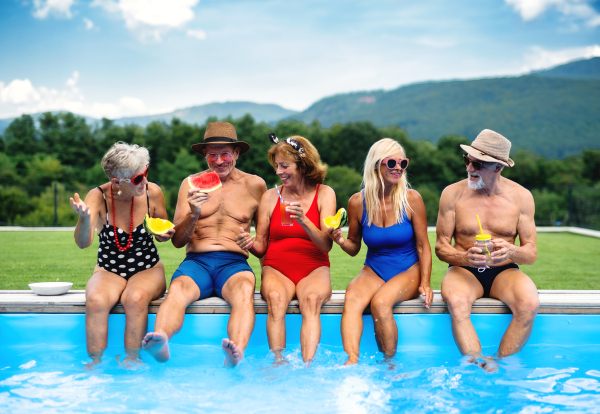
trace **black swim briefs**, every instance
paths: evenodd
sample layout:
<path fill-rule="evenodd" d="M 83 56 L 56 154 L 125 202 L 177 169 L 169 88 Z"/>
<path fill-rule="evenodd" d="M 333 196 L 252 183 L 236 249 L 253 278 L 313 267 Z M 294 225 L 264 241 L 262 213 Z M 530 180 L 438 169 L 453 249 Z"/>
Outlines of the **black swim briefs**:
<path fill-rule="evenodd" d="M 518 265 L 514 263 L 502 266 L 486 268 L 484 271 L 480 272 L 478 268 L 469 267 L 465 266 L 459 266 L 465 269 L 472 273 L 477 279 L 483 287 L 484 291 L 483 298 L 489 298 L 491 288 L 494 281 L 497 276 L 502 272 L 509 269 L 519 269 Z"/>

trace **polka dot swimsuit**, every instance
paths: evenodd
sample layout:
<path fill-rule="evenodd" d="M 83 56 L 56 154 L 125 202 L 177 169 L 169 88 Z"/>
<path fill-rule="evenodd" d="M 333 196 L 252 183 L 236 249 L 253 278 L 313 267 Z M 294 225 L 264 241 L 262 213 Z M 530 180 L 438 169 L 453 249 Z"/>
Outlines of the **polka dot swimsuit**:
<path fill-rule="evenodd" d="M 133 230 L 132 245 L 127 251 L 119 251 L 115 243 L 114 227 L 108 224 L 108 209 L 105 194 L 99 186 L 98 189 L 102 192 L 107 213 L 107 223 L 99 233 L 99 239 L 100 243 L 98 251 L 98 258 L 97 265 L 128 280 L 132 276 L 137 273 L 155 266 L 159 260 L 159 255 L 151 235 L 147 233 L 143 227 L 143 223 Z M 126 246 L 130 234 L 117 227 L 118 238 L 120 246 Z M 147 190 L 148 213 L 150 216 L 148 189 Z"/>

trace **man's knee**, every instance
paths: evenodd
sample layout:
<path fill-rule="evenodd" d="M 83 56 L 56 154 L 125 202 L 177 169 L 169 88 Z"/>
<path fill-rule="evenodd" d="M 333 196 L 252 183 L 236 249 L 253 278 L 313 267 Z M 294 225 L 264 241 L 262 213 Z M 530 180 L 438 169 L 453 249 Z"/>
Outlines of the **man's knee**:
<path fill-rule="evenodd" d="M 473 301 L 469 297 L 469 296 L 461 292 L 453 291 L 448 292 L 444 293 L 443 298 L 447 304 L 448 310 L 452 317 L 460 320 L 465 319 L 470 317 Z"/>
<path fill-rule="evenodd" d="M 200 290 L 194 281 L 188 276 L 180 276 L 172 281 L 169 287 L 166 300 L 195 300 L 200 294 Z"/>
<path fill-rule="evenodd" d="M 528 295 L 518 300 L 513 307 L 513 312 L 516 316 L 529 319 L 533 318 L 538 314 L 540 304 L 538 295 L 536 294 L 534 295 Z"/>
<path fill-rule="evenodd" d="M 251 281 L 249 277 L 241 277 L 229 288 L 230 292 L 227 296 L 231 299 L 231 304 L 241 306 L 253 306 L 254 292 L 255 285 L 253 281 Z"/>

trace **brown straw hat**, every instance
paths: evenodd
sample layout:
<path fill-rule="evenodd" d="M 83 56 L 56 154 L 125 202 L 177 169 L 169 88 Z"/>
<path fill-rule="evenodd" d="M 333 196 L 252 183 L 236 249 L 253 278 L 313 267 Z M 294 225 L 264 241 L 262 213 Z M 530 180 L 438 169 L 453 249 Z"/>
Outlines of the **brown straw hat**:
<path fill-rule="evenodd" d="M 242 141 L 238 141 L 236 132 L 234 126 L 227 122 L 216 122 L 208 124 L 204 137 L 204 142 L 192 145 L 192 149 L 196 152 L 203 154 L 203 150 L 205 149 L 207 144 L 229 144 L 240 148 L 240 154 L 247 152 L 250 148 L 249 144 Z"/>
<path fill-rule="evenodd" d="M 497 162 L 505 166 L 512 167 L 514 166 L 514 161 L 509 158 L 509 154 L 511 146 L 511 142 L 503 136 L 489 129 L 485 129 L 480 133 L 472 143 L 471 146 L 461 144 L 460 147 L 470 155 L 478 160 L 486 162 Z"/>

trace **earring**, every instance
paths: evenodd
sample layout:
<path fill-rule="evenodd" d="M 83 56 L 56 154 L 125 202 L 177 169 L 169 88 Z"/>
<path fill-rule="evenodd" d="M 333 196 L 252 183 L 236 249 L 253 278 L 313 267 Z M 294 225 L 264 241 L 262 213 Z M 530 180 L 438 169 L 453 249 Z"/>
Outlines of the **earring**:
<path fill-rule="evenodd" d="M 121 189 L 119 187 L 119 191 L 116 193 L 119 195 L 123 194 L 122 193 Z"/>

